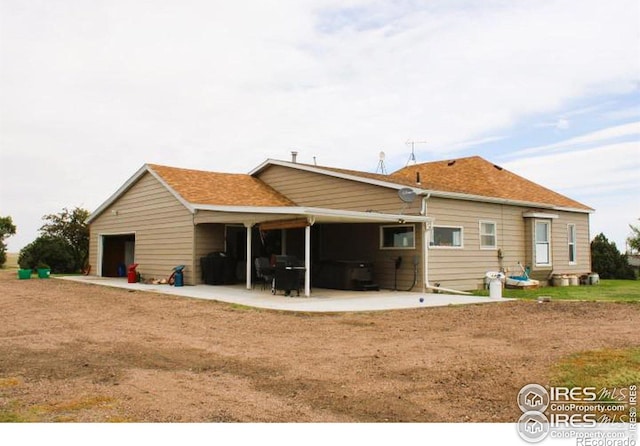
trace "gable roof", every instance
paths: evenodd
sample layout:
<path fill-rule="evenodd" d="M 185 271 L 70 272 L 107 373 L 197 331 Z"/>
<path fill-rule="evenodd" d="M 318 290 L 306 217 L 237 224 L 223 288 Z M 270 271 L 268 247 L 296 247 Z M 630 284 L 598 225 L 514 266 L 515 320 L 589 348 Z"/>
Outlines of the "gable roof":
<path fill-rule="evenodd" d="M 293 202 L 260 180 L 247 174 L 223 173 L 179 168 L 152 164 L 147 164 L 148 168 L 154 173 L 169 187 L 190 204 L 205 205 L 250 206 L 262 207 L 269 206 L 295 206 Z"/>
<path fill-rule="evenodd" d="M 264 170 L 270 165 L 278 165 L 365 183 L 396 189 L 407 187 L 412 188 L 416 193 L 453 198 L 495 202 L 505 202 L 516 205 L 529 206 L 585 212 L 593 212 L 592 208 L 515 174 L 478 156 L 424 163 L 406 167 L 387 175 L 330 167 L 296 163 L 277 160 L 267 160 L 250 173 L 254 175 Z M 418 171 L 420 175 L 420 183 L 416 182 Z"/>
<path fill-rule="evenodd" d="M 90 223 L 134 185 L 144 175 L 148 173 L 158 180 L 169 192 L 191 212 L 195 210 L 209 206 L 246 207 L 291 207 L 296 206 L 293 202 L 260 180 L 249 175 L 213 172 L 172 167 L 153 164 L 145 164 L 134 174 L 112 195 L 89 216 L 88 223 Z"/>
<path fill-rule="evenodd" d="M 431 190 L 473 195 L 522 202 L 528 202 L 548 206 L 586 211 L 593 211 L 593 209 L 567 197 L 513 173 L 478 156 L 450 160 L 424 163 L 406 167 L 392 173 L 389 177 L 401 181 L 415 181 L 419 172 L 421 187 Z"/>

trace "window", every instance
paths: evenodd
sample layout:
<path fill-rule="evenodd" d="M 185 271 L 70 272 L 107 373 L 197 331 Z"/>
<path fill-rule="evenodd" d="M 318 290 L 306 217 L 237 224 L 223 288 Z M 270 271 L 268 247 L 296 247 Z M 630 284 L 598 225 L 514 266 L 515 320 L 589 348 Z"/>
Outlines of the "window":
<path fill-rule="evenodd" d="M 430 246 L 434 247 L 463 248 L 463 227 L 443 226 L 434 226 L 431 233 L 431 237 Z"/>
<path fill-rule="evenodd" d="M 381 226 L 380 231 L 380 249 L 415 249 L 415 229 L 413 225 L 396 225 L 392 226 Z"/>
<path fill-rule="evenodd" d="M 480 221 L 480 249 L 497 249 L 496 223 L 488 221 Z"/>
<path fill-rule="evenodd" d="M 536 220 L 535 225 L 535 261 L 536 265 L 551 265 L 550 244 L 550 221 L 546 220 Z"/>
<path fill-rule="evenodd" d="M 568 224 L 568 241 L 569 259 L 569 263 L 574 265 L 577 263 L 576 246 L 576 228 L 574 224 Z"/>

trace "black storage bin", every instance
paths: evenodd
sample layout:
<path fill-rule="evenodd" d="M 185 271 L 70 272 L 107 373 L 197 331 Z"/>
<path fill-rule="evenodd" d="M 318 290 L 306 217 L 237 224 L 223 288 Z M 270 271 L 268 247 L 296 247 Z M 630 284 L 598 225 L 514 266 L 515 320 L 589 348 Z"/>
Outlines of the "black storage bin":
<path fill-rule="evenodd" d="M 379 290 L 378 285 L 373 282 L 373 264 L 370 262 L 354 260 L 337 260 L 333 261 L 327 261 L 319 263 L 315 269 L 314 286 L 322 288 L 326 288 L 344 290 Z"/>
<path fill-rule="evenodd" d="M 201 258 L 202 278 L 205 284 L 213 285 L 230 284 L 236 283 L 236 276 L 235 272 L 236 268 L 236 261 L 222 252 L 213 252 L 204 257 Z"/>

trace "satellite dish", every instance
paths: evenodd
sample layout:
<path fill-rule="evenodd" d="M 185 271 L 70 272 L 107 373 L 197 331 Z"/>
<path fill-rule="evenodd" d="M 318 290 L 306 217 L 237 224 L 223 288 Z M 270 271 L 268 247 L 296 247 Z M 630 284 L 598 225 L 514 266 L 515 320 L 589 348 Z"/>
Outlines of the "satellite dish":
<path fill-rule="evenodd" d="M 410 188 L 403 188 L 398 191 L 399 198 L 406 203 L 410 203 L 414 201 L 416 197 L 416 194 L 414 190 Z"/>
<path fill-rule="evenodd" d="M 381 151 L 379 154 L 379 159 L 380 161 L 384 161 L 385 160 L 385 156 L 386 156 L 384 151 Z"/>

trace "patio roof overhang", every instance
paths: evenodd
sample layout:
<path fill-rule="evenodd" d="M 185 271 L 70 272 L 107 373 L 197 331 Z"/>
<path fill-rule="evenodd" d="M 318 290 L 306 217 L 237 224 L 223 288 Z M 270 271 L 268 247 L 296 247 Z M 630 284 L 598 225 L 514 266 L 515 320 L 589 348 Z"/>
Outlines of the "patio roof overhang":
<path fill-rule="evenodd" d="M 420 215 L 392 214 L 375 212 L 368 212 L 309 207 L 268 207 L 193 205 L 195 210 L 194 223 L 242 223 L 251 225 L 265 222 L 292 219 L 307 218 L 310 224 L 319 223 L 430 223 L 433 218 Z"/>
<path fill-rule="evenodd" d="M 270 223 L 274 230 L 279 227 L 304 227 L 305 237 L 305 257 L 304 261 L 305 269 L 304 289 L 305 296 L 310 296 L 311 266 L 311 226 L 317 223 L 386 223 L 390 224 L 417 223 L 425 223 L 425 230 L 430 226 L 432 218 L 420 215 L 391 214 L 375 212 L 368 212 L 322 208 L 293 206 L 273 207 L 239 206 L 205 205 L 193 205 L 193 221 L 194 225 L 207 223 L 242 224 L 248 228 L 261 224 Z M 251 289 L 251 261 L 252 231 L 246 230 L 247 242 L 246 265 L 247 289 Z"/>

